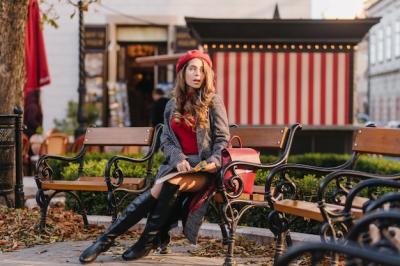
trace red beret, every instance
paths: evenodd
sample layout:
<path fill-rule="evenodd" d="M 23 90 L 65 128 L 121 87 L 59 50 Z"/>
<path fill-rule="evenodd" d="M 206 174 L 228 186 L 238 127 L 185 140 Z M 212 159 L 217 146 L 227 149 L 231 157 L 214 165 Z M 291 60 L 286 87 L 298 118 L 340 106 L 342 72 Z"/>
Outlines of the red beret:
<path fill-rule="evenodd" d="M 190 50 L 178 59 L 178 61 L 176 65 L 176 73 L 177 73 L 184 67 L 187 62 L 194 58 L 200 58 L 207 62 L 207 64 L 211 67 L 212 67 L 212 63 L 210 58 L 209 55 L 204 53 L 199 50 Z"/>

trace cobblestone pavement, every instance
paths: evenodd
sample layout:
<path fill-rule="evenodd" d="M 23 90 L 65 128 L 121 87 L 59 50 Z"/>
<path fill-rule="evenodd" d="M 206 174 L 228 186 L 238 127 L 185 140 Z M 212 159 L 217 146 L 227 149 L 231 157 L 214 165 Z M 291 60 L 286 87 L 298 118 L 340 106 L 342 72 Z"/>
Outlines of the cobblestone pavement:
<path fill-rule="evenodd" d="M 7 266 L 22 265 L 26 266 L 35 265 L 80 265 L 78 258 L 80 254 L 93 241 L 78 241 L 74 242 L 61 242 L 24 249 L 9 253 L 0 254 L 1 266 Z M 224 260 L 222 257 L 215 258 L 197 257 L 192 256 L 186 251 L 196 247 L 192 246 L 172 246 L 172 253 L 165 255 L 154 253 L 142 259 L 135 261 L 125 261 L 120 257 L 126 247 L 133 243 L 123 240 L 117 246 L 113 247 L 108 251 L 99 256 L 95 262 L 88 265 L 100 265 L 104 266 L 111 265 L 176 265 L 180 266 L 187 265 L 222 265 Z M 239 265 L 269 265 L 265 258 L 238 258 Z"/>

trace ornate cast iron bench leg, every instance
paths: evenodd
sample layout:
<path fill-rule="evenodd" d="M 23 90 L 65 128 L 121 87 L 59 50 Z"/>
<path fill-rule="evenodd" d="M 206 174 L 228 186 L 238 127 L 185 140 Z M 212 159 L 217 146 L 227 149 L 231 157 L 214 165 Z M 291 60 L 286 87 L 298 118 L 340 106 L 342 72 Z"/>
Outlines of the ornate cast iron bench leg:
<path fill-rule="evenodd" d="M 109 211 L 111 213 L 112 217 L 112 222 L 114 222 L 118 215 L 117 210 L 117 204 L 115 196 L 113 192 L 114 191 L 109 191 L 107 195 L 107 199 Z"/>
<path fill-rule="evenodd" d="M 45 229 L 46 225 L 46 219 L 48 208 L 50 204 L 51 199 L 57 194 L 62 192 L 66 192 L 71 195 L 75 198 L 79 205 L 84 225 L 84 229 L 87 230 L 89 226 L 86 209 L 83 204 L 83 203 L 77 194 L 73 192 L 69 191 L 56 191 L 54 192 L 50 195 L 46 195 L 42 189 L 39 189 L 36 194 L 36 199 L 37 203 L 41 210 L 41 217 L 39 227 L 39 231 L 41 232 Z"/>
<path fill-rule="evenodd" d="M 220 214 L 219 217 L 219 222 L 218 224 L 220 228 L 222 237 L 222 243 L 223 245 L 227 245 L 228 243 L 228 235 L 225 223 L 222 218 Z M 221 212 L 221 210 L 218 211 Z"/>
<path fill-rule="evenodd" d="M 69 191 L 65 191 L 69 194 L 75 198 L 79 205 L 80 210 L 82 217 L 84 225 L 83 224 L 84 230 L 88 230 L 89 226 L 88 220 L 87 217 L 87 211 L 83 203 L 83 202 L 79 196 L 75 192 Z"/>
<path fill-rule="evenodd" d="M 218 220 L 218 224 L 220 228 L 222 237 L 222 243 L 223 245 L 227 245 L 228 243 L 228 235 L 226 225 L 226 223 L 223 217 L 223 204 L 219 203 L 215 201 L 213 201 L 209 204 L 213 207 L 212 208 L 217 216 Z"/>
<path fill-rule="evenodd" d="M 224 265 L 227 266 L 236 265 L 236 261 L 235 261 L 233 253 L 234 253 L 235 239 L 236 224 L 232 223 L 228 226 L 229 228 L 229 232 L 227 240 L 228 250 L 227 248 L 227 253 L 225 259 Z"/>
<path fill-rule="evenodd" d="M 292 241 L 290 236 L 289 225 L 287 219 L 281 214 L 275 211 L 272 211 L 268 216 L 268 221 L 270 229 L 275 236 L 275 248 L 274 263 L 275 265 L 278 260 L 278 258 L 282 256 L 285 252 L 287 247 L 292 245 Z"/>
<path fill-rule="evenodd" d="M 39 226 L 39 230 L 41 233 L 44 229 L 46 225 L 46 219 L 47 211 L 49 203 L 49 197 L 45 194 L 43 190 L 39 189 L 36 194 L 36 201 L 41 211 L 41 216 Z"/>
<path fill-rule="evenodd" d="M 223 206 L 223 212 L 224 218 L 226 222 L 226 226 L 228 227 L 228 247 L 225 259 L 224 265 L 236 265 L 234 258 L 234 252 L 236 232 L 237 226 L 240 219 L 245 212 L 249 209 L 256 206 L 248 204 L 248 201 L 237 200 L 233 200 Z M 245 203 L 243 207 L 234 208 L 233 204 L 242 204 Z"/>

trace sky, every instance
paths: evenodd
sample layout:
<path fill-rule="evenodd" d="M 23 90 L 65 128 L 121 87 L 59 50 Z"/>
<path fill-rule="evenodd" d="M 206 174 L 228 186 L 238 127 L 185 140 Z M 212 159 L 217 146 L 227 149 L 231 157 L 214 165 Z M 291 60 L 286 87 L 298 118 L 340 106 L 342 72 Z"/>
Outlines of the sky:
<path fill-rule="evenodd" d="M 317 19 L 323 19 L 321 18 L 332 19 L 338 18 L 345 19 L 349 19 L 357 17 L 363 17 L 363 0 L 312 0 L 312 18 Z"/>

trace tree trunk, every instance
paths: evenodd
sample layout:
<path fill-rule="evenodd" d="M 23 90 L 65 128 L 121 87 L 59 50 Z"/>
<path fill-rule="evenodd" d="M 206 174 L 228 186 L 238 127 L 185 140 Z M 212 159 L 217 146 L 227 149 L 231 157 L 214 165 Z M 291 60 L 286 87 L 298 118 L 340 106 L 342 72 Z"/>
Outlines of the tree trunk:
<path fill-rule="evenodd" d="M 0 42 L 0 115 L 8 114 L 12 114 L 15 106 L 23 106 L 22 101 L 23 89 L 25 81 L 25 62 L 24 58 L 25 38 L 25 25 L 27 17 L 28 6 L 29 0 L 0 0 L 0 31 L 1 35 Z M 3 126 L 0 130 L 0 194 L 4 195 L 12 194 L 15 177 L 15 141 L 13 128 Z M 13 119 L 2 119 L 1 123 L 13 123 Z"/>
<path fill-rule="evenodd" d="M 22 101 L 23 89 L 25 81 L 24 53 L 25 37 L 25 24 L 27 16 L 28 4 L 29 0 L 0 0 L 0 30 L 1 34 L 0 47 L 0 114 L 11 114 L 15 105 L 22 106 Z"/>

